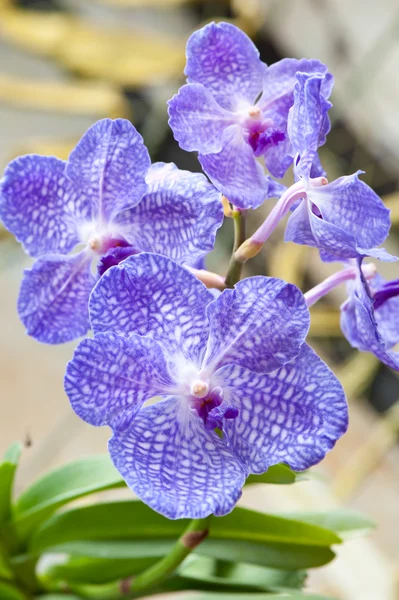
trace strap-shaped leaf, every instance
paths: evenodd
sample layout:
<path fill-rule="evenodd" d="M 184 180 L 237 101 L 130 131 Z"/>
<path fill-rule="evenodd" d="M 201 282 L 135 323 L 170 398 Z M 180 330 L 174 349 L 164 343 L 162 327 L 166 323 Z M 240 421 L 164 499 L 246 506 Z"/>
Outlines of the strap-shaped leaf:
<path fill-rule="evenodd" d="M 239 539 L 263 542 L 289 543 L 327 547 L 337 543 L 341 543 L 341 539 L 333 531 L 314 525 L 304 523 L 299 520 L 288 519 L 243 508 L 237 507 L 233 512 L 223 517 L 213 520 L 210 536 L 221 539 Z"/>
<path fill-rule="evenodd" d="M 272 591 L 277 588 L 288 588 L 301 589 L 306 575 L 304 571 L 289 571 L 281 569 L 274 569 L 240 563 L 224 563 L 228 568 L 228 576 L 216 576 L 218 561 L 209 557 L 193 556 L 188 562 L 183 563 L 174 577 L 168 580 L 167 589 L 223 589 L 227 586 L 232 587 L 240 585 L 249 589 Z M 72 556 L 65 558 L 65 563 L 50 565 L 42 572 L 42 576 L 53 581 L 60 580 L 80 584 L 102 584 L 126 578 L 142 571 L 156 562 L 159 558 L 155 557 L 128 559 L 94 558 Z"/>
<path fill-rule="evenodd" d="M 321 566 L 331 561 L 335 556 L 334 552 L 328 547 L 319 546 L 306 544 L 307 545 L 279 542 L 250 542 L 243 540 L 222 540 L 209 538 L 202 543 L 196 550 L 198 554 L 215 558 L 221 558 L 233 562 L 245 562 L 256 565 L 268 566 L 273 568 L 288 569 L 306 569 Z"/>
<path fill-rule="evenodd" d="M 155 512 L 139 500 L 110 502 L 76 508 L 62 513 L 54 515 L 41 525 L 32 537 L 29 546 L 30 551 L 41 552 L 53 546 L 68 542 L 88 540 L 107 540 L 160 539 L 177 539 L 188 525 L 189 520 L 170 520 Z"/>
<path fill-rule="evenodd" d="M 291 470 L 289 466 L 284 464 L 278 464 L 270 467 L 264 474 L 258 475 L 250 475 L 246 481 L 246 485 L 259 483 L 274 484 L 290 484 L 295 482 L 298 475 L 301 476 L 301 474 L 298 474 Z"/>
<path fill-rule="evenodd" d="M 0 465 L 0 525 L 9 518 L 11 510 L 12 490 L 14 478 L 21 452 L 22 447 L 20 443 L 15 443 L 6 451 L 3 462 Z"/>
<path fill-rule="evenodd" d="M 123 559 L 101 558 L 95 558 L 75 556 L 67 557 L 63 564 L 59 564 L 49 565 L 41 574 L 44 578 L 54 581 L 59 580 L 81 584 L 102 584 L 130 577 L 143 571 L 152 565 L 162 557 L 158 550 L 158 556 Z"/>
<path fill-rule="evenodd" d="M 206 589 L 214 591 L 247 591 L 252 593 L 265 591 L 274 592 L 284 588 L 302 590 L 306 576 L 306 571 L 277 569 L 244 563 L 236 563 L 198 556 L 191 556 L 192 560 L 182 564 L 177 573 L 169 582 L 172 589 Z"/>
<path fill-rule="evenodd" d="M 70 541 L 91 540 L 123 540 L 158 538 L 177 538 L 188 524 L 186 520 L 169 520 L 156 513 L 140 501 L 133 500 L 106 503 L 81 507 L 53 516 L 35 533 L 31 540 L 30 549 L 35 552 Z M 213 520 L 210 535 L 213 539 L 253 541 L 261 543 L 270 542 L 328 547 L 342 541 L 335 533 L 321 527 L 296 520 L 266 514 L 238 507 L 231 514 Z"/>
<path fill-rule="evenodd" d="M 126 485 L 112 463 L 108 455 L 97 455 L 75 461 L 49 472 L 30 486 L 18 499 L 14 508 L 13 519 L 16 532 L 21 539 L 28 537 L 34 528 L 47 518 L 59 507 L 77 498 L 93 493 Z"/>
<path fill-rule="evenodd" d="M 191 600 L 248 600 L 249 597 L 252 600 L 333 600 L 332 598 L 328 598 L 324 596 L 310 594 L 306 594 L 301 592 L 286 592 L 275 594 L 252 594 L 249 596 L 246 594 L 222 594 L 209 592 L 211 593 L 203 593 L 197 596 L 192 596 Z"/>
<path fill-rule="evenodd" d="M 210 537 L 199 545 L 194 552 L 202 556 L 218 558 L 232 562 L 246 562 L 250 564 L 293 570 L 311 568 L 321 566 L 331 561 L 335 556 L 334 552 L 328 547 L 274 542 L 263 543 L 240 540 L 228 540 L 214 539 Z M 106 556 L 112 559 L 134 559 L 151 556 L 160 558 L 169 552 L 173 546 L 175 539 L 163 539 L 155 538 L 150 540 L 120 541 L 82 541 L 68 542 L 50 547 L 48 551 L 52 553 L 68 554 L 76 556 L 99 558 Z"/>
<path fill-rule="evenodd" d="M 187 525 L 187 521 L 181 520 L 172 521 L 161 516 L 139 501 L 115 502 L 77 508 L 60 514 L 54 515 L 35 532 L 30 541 L 29 551 L 35 555 L 45 552 L 63 552 L 84 557 L 100 558 L 106 556 L 113 559 L 143 558 L 165 554 Z M 196 550 L 198 554 L 236 562 L 246 562 L 278 568 L 299 569 L 322 565 L 334 558 L 330 545 L 340 542 L 340 538 L 333 532 L 323 528 L 296 520 L 273 516 L 238 507 L 228 516 L 213 519 L 209 536 Z"/>
<path fill-rule="evenodd" d="M 75 595 L 65 594 L 47 594 L 45 595 L 37 596 L 36 595 L 35 600 L 80 600 L 82 599 Z"/>
<path fill-rule="evenodd" d="M 285 513 L 282 516 L 293 519 L 297 519 L 303 522 L 310 523 L 336 532 L 343 539 L 355 537 L 368 534 L 376 525 L 367 517 L 355 511 L 344 509 L 340 509 L 328 512 Z"/>

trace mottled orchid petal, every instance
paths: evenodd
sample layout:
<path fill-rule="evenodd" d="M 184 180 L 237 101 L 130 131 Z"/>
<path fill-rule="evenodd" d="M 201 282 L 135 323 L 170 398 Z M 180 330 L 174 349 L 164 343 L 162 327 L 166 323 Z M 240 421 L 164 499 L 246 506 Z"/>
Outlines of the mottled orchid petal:
<path fill-rule="evenodd" d="M 371 283 L 373 290 L 373 308 L 379 332 L 387 347 L 392 347 L 399 343 L 399 279 L 387 283 L 378 273 L 373 279 Z"/>
<path fill-rule="evenodd" d="M 41 342 L 56 344 L 72 340 L 85 334 L 89 328 L 88 302 L 90 293 L 95 283 L 95 279 L 91 272 L 91 257 L 84 252 L 72 256 L 52 255 L 37 260 L 31 269 L 25 270 L 18 301 L 18 311 L 22 322 L 25 326 L 28 334 Z"/>
<path fill-rule="evenodd" d="M 358 252 L 355 239 L 351 233 L 328 221 L 315 215 L 312 210 L 308 209 L 308 213 L 310 222 L 310 226 L 314 237 L 315 243 L 309 244 L 331 255 L 333 255 L 342 259 L 355 258 L 358 256 Z"/>
<path fill-rule="evenodd" d="M 377 332 L 375 320 L 370 314 L 370 308 L 365 305 L 359 298 L 355 297 L 349 305 L 341 313 L 341 327 L 344 334 L 352 346 L 362 351 L 371 352 L 383 363 L 392 368 L 399 371 L 399 352 L 387 348 Z"/>
<path fill-rule="evenodd" d="M 235 26 L 229 23 L 211 23 L 192 34 L 188 41 L 186 50 L 187 60 L 185 71 L 188 83 L 200 83 L 210 90 L 220 105 L 231 110 L 236 110 L 243 101 L 250 105 L 254 103 L 262 88 L 262 82 L 266 67 L 260 60 L 257 48 L 246 34 Z"/>
<path fill-rule="evenodd" d="M 321 249 L 320 248 L 319 253 L 320 259 L 324 262 L 328 263 L 331 262 L 339 262 L 341 261 L 340 257 L 335 256 L 335 255 Z"/>
<path fill-rule="evenodd" d="M 118 215 L 117 223 L 121 225 L 124 237 L 134 245 L 137 250 L 159 253 L 181 263 L 186 262 L 191 263 L 213 249 L 217 230 L 223 223 L 223 210 L 220 193 L 208 181 L 204 175 L 180 170 L 173 164 L 158 163 L 152 166 L 147 176 L 148 190 L 142 200 L 136 207 Z"/>
<path fill-rule="evenodd" d="M 263 277 L 251 277 L 237 283 L 234 288 L 226 290 L 213 302 L 207 307 L 210 325 L 210 333 L 204 363 L 214 369 L 226 364 L 234 363 L 257 372 L 267 372 L 277 369 L 298 355 L 301 346 L 304 342 L 309 328 L 309 313 L 303 295 L 298 288 L 279 279 Z"/>
<path fill-rule="evenodd" d="M 399 350 L 394 351 L 394 347 L 399 343 L 399 303 L 396 298 L 387 302 L 386 305 L 379 310 L 375 312 L 375 316 L 379 333 L 384 342 L 383 354 L 380 354 L 380 348 L 374 351 L 380 360 L 390 365 L 394 369 L 399 370 Z M 386 352 L 389 358 L 389 362 L 388 363 L 384 357 Z"/>
<path fill-rule="evenodd" d="M 366 325 L 366 328 L 376 328 L 376 323 L 373 315 L 371 306 L 366 308 L 361 303 L 358 298 L 349 296 L 349 297 L 341 306 L 340 324 L 342 332 L 352 347 L 356 348 L 362 351 L 367 351 L 368 349 L 363 342 L 362 329 L 358 327 L 358 312 L 363 320 L 363 325 Z M 375 339 L 379 339 L 377 334 Z M 360 310 L 356 310 L 358 306 Z M 361 325 L 362 321 L 360 320 Z"/>
<path fill-rule="evenodd" d="M 92 327 L 95 333 L 111 331 L 127 337 L 133 333 L 150 336 L 161 342 L 170 355 L 182 355 L 198 364 L 208 336 L 208 325 L 205 308 L 214 297 L 201 282 L 184 268 L 167 258 L 156 254 L 142 253 L 126 259 L 117 266 L 110 269 L 102 276 L 90 298 L 90 315 Z"/>
<path fill-rule="evenodd" d="M 176 386 L 169 372 L 162 348 L 155 340 L 133 334 L 128 339 L 112 333 L 96 334 L 95 339 L 85 339 L 80 343 L 67 367 L 65 379 L 65 389 L 75 413 L 85 421 L 95 426 L 107 425 L 119 430 L 126 428 L 145 400 L 161 394 L 168 395 Z"/>
<path fill-rule="evenodd" d="M 130 122 L 124 119 L 103 119 L 94 124 L 83 136 L 69 157 L 66 168 L 66 174 L 75 184 L 78 188 L 90 196 L 94 212 L 107 221 L 111 220 L 118 212 L 136 205 L 140 201 L 146 190 L 145 176 L 150 165 L 150 158 L 141 136 Z"/>
<path fill-rule="evenodd" d="M 262 204 L 267 197 L 268 183 L 263 169 L 256 159 L 250 145 L 245 141 L 240 126 L 231 126 L 224 131 L 223 138 L 223 150 L 216 154 L 200 154 L 198 157 L 203 169 L 217 189 L 225 195 L 231 203 L 240 208 L 256 208 Z"/>
<path fill-rule="evenodd" d="M 65 163 L 57 158 L 35 155 L 26 155 L 13 160 L 6 168 L 1 184 L 0 197 L 0 216 L 4 224 L 24 247 L 25 251 L 33 257 L 37 257 L 52 253 L 67 254 L 80 242 L 78 232 L 79 224 L 90 218 L 91 214 L 90 203 L 84 194 L 79 194 L 65 175 Z"/>
<path fill-rule="evenodd" d="M 310 172 L 310 178 L 326 177 L 326 172 L 320 160 L 318 153 L 316 153 L 312 164 Z"/>
<path fill-rule="evenodd" d="M 266 176 L 267 182 L 268 182 L 267 193 L 267 198 L 280 198 L 281 195 L 288 189 L 286 185 L 284 185 L 268 176 Z"/>
<path fill-rule="evenodd" d="M 333 84 L 333 77 L 328 71 L 327 66 L 315 59 L 301 59 L 285 58 L 271 65 L 266 71 L 263 81 L 263 92 L 258 104 L 262 111 L 272 111 L 274 106 L 279 114 L 287 119 L 289 109 L 294 104 L 294 89 L 296 82 L 296 76 L 298 72 L 309 74 L 325 74 L 322 86 L 322 93 L 325 98 L 329 97 L 331 93 Z"/>
<path fill-rule="evenodd" d="M 222 134 L 227 127 L 235 123 L 236 119 L 233 114 L 219 105 L 209 90 L 200 84 L 193 83 L 182 86 L 177 94 L 168 102 L 169 124 L 180 147 L 187 151 L 198 151 L 202 153 L 216 153 L 221 151 L 223 146 Z"/>
<path fill-rule="evenodd" d="M 287 222 L 284 238 L 285 242 L 291 241 L 298 244 L 312 246 L 316 246 L 317 244 L 311 228 L 309 219 L 308 208 L 306 200 L 299 200 L 298 206 L 295 209 L 290 216 Z"/>
<path fill-rule="evenodd" d="M 320 461 L 346 431 L 348 420 L 348 411 L 344 392 L 338 380 L 327 366 L 308 345 L 304 344 L 298 356 L 279 370 L 267 374 L 256 374 L 240 366 L 225 366 L 217 373 L 224 382 L 224 392 L 226 401 L 238 408 L 239 414 L 236 419 L 225 421 L 223 430 L 230 448 L 252 473 L 263 473 L 272 465 L 283 462 L 296 470 L 304 470 Z"/>
<path fill-rule="evenodd" d="M 377 358 L 390 367 L 399 371 L 399 352 L 392 350 L 393 342 L 389 334 L 387 341 L 384 338 L 385 328 L 380 329 L 376 316 L 373 306 L 374 302 L 372 298 L 367 284 L 364 279 L 359 277 L 357 281 L 353 283 L 349 298 L 341 307 L 341 328 L 346 338 L 353 347 L 366 352 L 372 352 Z"/>
<path fill-rule="evenodd" d="M 271 145 L 265 152 L 264 155 L 265 164 L 269 172 L 275 177 L 280 178 L 284 177 L 287 170 L 293 162 L 293 154 L 292 145 L 287 135 L 287 138 L 275 145 Z"/>
<path fill-rule="evenodd" d="M 191 261 L 189 266 L 195 269 L 200 270 L 205 270 L 207 269 L 206 264 L 206 255 L 202 255 L 204 256 L 200 256 L 193 261 L 192 262 Z"/>
<path fill-rule="evenodd" d="M 390 212 L 376 193 L 357 176 L 363 172 L 359 171 L 352 175 L 342 177 L 326 185 L 318 187 L 311 187 L 308 191 L 308 197 L 317 206 L 325 220 L 342 229 L 351 233 L 356 240 L 357 246 L 364 248 L 374 248 L 381 244 L 387 237 L 390 226 Z"/>
<path fill-rule="evenodd" d="M 332 105 L 329 101 L 324 98 L 321 92 L 324 75 L 309 75 L 305 73 L 298 73 L 294 91 L 294 103 L 288 114 L 288 120 L 287 129 L 295 154 L 299 153 L 300 158 L 299 163 L 296 167 L 296 173 L 308 177 L 316 157 L 318 148 L 325 143 L 327 134 L 330 129 L 330 122 L 328 116 L 328 111 Z"/>
<path fill-rule="evenodd" d="M 327 73 L 327 67 L 322 63 L 316 60 L 309 60 L 305 59 L 299 60 L 286 58 L 272 65 L 268 68 L 265 75 L 262 95 L 258 103 L 259 108 L 263 111 L 264 117 L 272 120 L 273 126 L 286 136 L 285 140 L 267 149 L 265 153 L 265 164 L 272 175 L 278 178 L 282 178 L 293 160 L 294 152 L 292 145 L 287 133 L 287 123 L 289 111 L 294 102 L 294 89 L 296 82 L 296 76 L 298 72 L 309 74 L 315 73 L 324 74 L 322 85 L 323 97 L 328 98 L 331 92 L 333 81 L 332 75 Z"/>
<path fill-rule="evenodd" d="M 399 260 L 399 257 L 393 255 L 387 252 L 385 248 L 373 248 L 365 249 L 367 248 L 362 248 L 358 246 L 357 250 L 360 257 L 370 257 L 375 258 L 383 262 L 395 262 Z"/>
<path fill-rule="evenodd" d="M 399 260 L 398 257 L 394 256 L 389 253 L 383 248 L 379 248 L 367 249 L 356 246 L 356 251 L 357 253 L 356 258 L 361 258 L 370 257 L 375 258 L 383 262 L 395 262 Z M 323 262 L 335 262 L 343 260 L 339 255 L 334 254 L 333 251 L 329 252 L 319 249 L 320 257 Z M 355 257 L 354 255 L 351 257 Z"/>
<path fill-rule="evenodd" d="M 215 432 L 206 430 L 201 419 L 192 413 L 176 398 L 170 397 L 165 400 L 144 408 L 135 417 L 127 431 L 115 432 L 109 443 L 109 451 L 115 466 L 131 489 L 147 504 L 153 509 L 171 519 L 186 518 L 202 518 L 211 514 L 224 515 L 231 511 L 239 498 L 246 474 L 240 462 Z"/>

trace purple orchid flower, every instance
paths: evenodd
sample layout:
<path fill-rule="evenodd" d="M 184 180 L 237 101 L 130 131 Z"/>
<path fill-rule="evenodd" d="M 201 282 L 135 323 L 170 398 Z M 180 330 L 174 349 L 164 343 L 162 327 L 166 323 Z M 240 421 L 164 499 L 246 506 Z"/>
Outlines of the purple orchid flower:
<path fill-rule="evenodd" d="M 129 121 L 104 119 L 92 126 L 79 142 L 66 163 L 56 158 L 34 155 L 23 156 L 11 162 L 6 169 L 1 185 L 0 216 L 6 226 L 23 245 L 26 252 L 37 259 L 32 268 L 25 271 L 18 303 L 20 317 L 30 335 L 42 342 L 54 344 L 65 342 L 85 334 L 89 328 L 88 299 L 99 275 L 131 254 L 150 250 L 167 255 L 179 262 L 191 262 L 213 248 L 216 231 L 224 218 L 219 194 L 203 175 L 180 171 L 175 166 L 161 163 L 150 166 L 150 157 L 141 137 Z M 100 260 L 97 274 L 92 273 L 92 262 Z"/>
<path fill-rule="evenodd" d="M 330 183 L 323 177 L 317 154 L 318 148 L 325 142 L 330 126 L 328 115 L 331 103 L 327 101 L 323 93 L 324 75 L 308 75 L 298 72 L 294 95 L 295 100 L 288 117 L 288 134 L 296 153 L 295 170 L 298 181 L 285 194 L 284 202 L 286 207 L 294 202 L 294 209 L 288 221 L 284 240 L 316 247 L 320 250 L 323 260 L 344 260 L 361 256 L 372 256 L 387 260 L 393 259 L 384 250 L 375 248 L 386 239 L 390 228 L 389 211 L 375 192 L 359 178 L 360 171 L 352 175 L 342 177 Z"/>
<path fill-rule="evenodd" d="M 269 67 L 260 60 L 258 50 L 247 36 L 234 25 L 226 23 L 211 23 L 193 34 L 187 43 L 187 62 L 185 72 L 188 81 L 169 102 L 169 123 L 180 146 L 186 151 L 198 151 L 202 168 L 217 188 L 238 208 L 257 208 L 268 196 L 268 180 L 256 157 L 262 156 L 271 174 L 278 178 L 282 177 L 292 161 L 293 154 L 291 143 L 287 136 L 287 122 L 288 112 L 293 103 L 293 93 L 296 72 L 326 74 L 323 80 L 323 94 L 327 98 L 331 91 L 333 80 L 325 65 L 316 60 L 285 59 Z"/>
<path fill-rule="evenodd" d="M 360 259 L 356 278 L 348 284 L 349 292 L 349 298 L 341 307 L 341 327 L 344 334 L 352 346 L 362 351 L 371 352 L 384 363 L 390 367 L 399 371 L 399 351 L 393 349 L 399 342 L 399 280 L 387 282 L 378 274 L 368 279 L 361 268 L 361 261 Z"/>
<path fill-rule="evenodd" d="M 309 327 L 309 316 L 303 296 L 299 289 L 278 279 L 263 277 L 249 278 L 224 291 L 215 299 L 202 283 L 181 266 L 160 255 L 143 253 L 129 258 L 106 272 L 92 293 L 89 307 L 95 338 L 82 340 L 67 368 L 65 388 L 75 412 L 92 426 L 108 425 L 114 430 L 109 449 L 114 464 L 133 491 L 155 510 L 170 518 L 200 518 L 211 514 L 222 515 L 231 511 L 240 496 L 242 487 L 249 473 L 262 473 L 275 463 L 285 462 L 298 471 L 305 469 L 321 460 L 347 428 L 347 406 L 341 385 L 329 369 L 304 341 Z M 160 396 L 163 400 L 148 404 L 149 399 Z"/>

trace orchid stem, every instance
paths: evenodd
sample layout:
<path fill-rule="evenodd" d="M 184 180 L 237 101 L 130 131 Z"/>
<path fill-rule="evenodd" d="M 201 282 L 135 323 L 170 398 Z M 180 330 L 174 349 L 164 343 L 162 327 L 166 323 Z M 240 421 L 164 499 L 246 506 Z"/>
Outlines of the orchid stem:
<path fill-rule="evenodd" d="M 304 295 L 307 306 L 310 307 L 316 303 L 333 289 L 342 283 L 356 278 L 358 271 L 356 267 L 350 266 L 333 274 L 317 285 L 309 290 Z M 362 267 L 362 271 L 366 279 L 372 278 L 376 272 L 375 264 L 371 263 Z"/>
<path fill-rule="evenodd" d="M 176 570 L 176 569 L 183 561 L 207 536 L 212 515 L 202 519 L 195 519 L 191 521 L 185 531 L 168 554 L 157 563 L 136 577 L 126 588 L 125 594 L 130 598 L 132 594 L 140 593 L 157 585 Z"/>
<path fill-rule="evenodd" d="M 234 252 L 234 260 L 243 263 L 258 254 L 264 244 L 269 238 L 277 226 L 280 221 L 287 213 L 295 202 L 305 196 L 305 190 L 303 182 L 299 181 L 294 184 L 284 192 L 265 220 L 252 236 L 242 243 Z"/>
<path fill-rule="evenodd" d="M 333 274 L 314 287 L 307 291 L 304 295 L 307 306 L 310 307 L 316 303 L 333 289 L 344 282 L 356 278 L 356 269 L 353 267 L 349 267 Z"/>
<path fill-rule="evenodd" d="M 226 287 L 232 288 L 240 279 L 243 263 L 234 257 L 235 253 L 241 245 L 245 242 L 246 236 L 246 215 L 244 211 L 238 210 L 237 209 L 232 212 L 232 216 L 234 225 L 234 244 L 232 256 L 229 265 L 225 281 Z"/>

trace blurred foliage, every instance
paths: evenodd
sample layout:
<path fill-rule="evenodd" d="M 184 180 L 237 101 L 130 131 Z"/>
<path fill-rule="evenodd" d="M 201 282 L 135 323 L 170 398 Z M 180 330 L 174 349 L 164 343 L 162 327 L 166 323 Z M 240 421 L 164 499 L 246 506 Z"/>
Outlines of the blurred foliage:
<path fill-rule="evenodd" d="M 111 117 L 127 117 L 130 112 L 127 102 L 122 93 L 108 84 L 94 81 L 50 82 L 41 82 L 14 77 L 4 74 L 0 74 L 0 102 L 14 107 L 46 111 L 53 111 L 70 114 L 86 115 L 101 117 L 105 115 Z"/>
<path fill-rule="evenodd" d="M 176 540 L 187 531 L 189 520 L 168 520 L 138 500 L 103 502 L 74 507 L 68 506 L 73 500 L 125 485 L 107 455 L 98 455 L 78 460 L 55 469 L 36 481 L 15 500 L 12 490 L 14 477 L 20 455 L 20 444 L 13 444 L 0 464 L 0 593 L 3 600 L 25 600 L 32 598 L 68 597 L 69 591 L 77 594 L 76 598 L 89 598 L 101 600 L 121 600 L 125 595 L 122 581 L 136 574 L 154 573 L 164 556 L 175 552 Z M 306 578 L 306 569 L 328 564 L 335 556 L 332 546 L 342 543 L 341 535 L 345 538 L 367 533 L 373 524 L 357 513 L 343 510 L 330 512 L 283 515 L 268 514 L 237 507 L 231 513 L 210 521 L 208 537 L 192 548 L 193 552 L 186 561 L 177 563 L 167 578 L 157 579 L 155 588 L 145 585 L 155 592 L 185 590 L 212 591 L 218 598 L 220 592 L 245 594 L 245 598 L 256 598 L 257 593 L 282 593 L 293 600 L 308 597 L 300 593 Z M 292 485 L 298 477 L 286 465 L 277 465 L 256 481 L 262 485 L 273 483 Z"/>
<path fill-rule="evenodd" d="M 81 76 L 108 80 L 118 85 L 133 86 L 147 85 L 172 76 L 176 77 L 180 75 L 184 66 L 184 40 L 177 42 L 171 39 L 140 30 L 131 33 L 124 30 L 113 30 L 92 26 L 74 16 L 61 13 L 45 13 L 7 8 L 0 11 L 3 39 L 19 46 L 28 52 L 39 54 L 53 59 L 62 66 Z"/>

